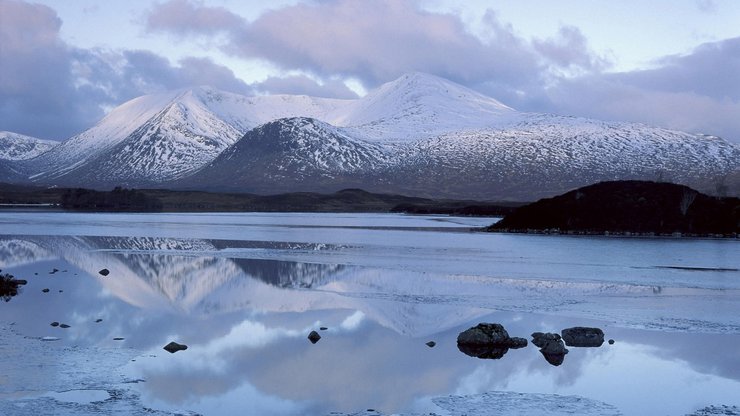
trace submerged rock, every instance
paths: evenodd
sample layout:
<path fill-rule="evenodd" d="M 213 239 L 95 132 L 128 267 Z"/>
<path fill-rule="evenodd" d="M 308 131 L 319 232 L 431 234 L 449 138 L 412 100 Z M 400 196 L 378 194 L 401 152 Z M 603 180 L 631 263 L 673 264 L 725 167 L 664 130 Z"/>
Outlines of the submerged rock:
<path fill-rule="evenodd" d="M 103 321 L 104 320 L 99 318 L 95 320 L 95 323 L 99 323 Z"/>
<path fill-rule="evenodd" d="M 99 270 L 99 274 L 103 276 L 108 276 L 110 272 L 107 268 L 106 268 Z"/>
<path fill-rule="evenodd" d="M 65 329 L 70 328 L 70 325 L 64 324 L 60 324 L 59 327 Z"/>
<path fill-rule="evenodd" d="M 567 346 L 576 347 L 600 347 L 604 341 L 604 333 L 600 328 L 582 327 L 571 327 L 573 328 L 568 328 L 561 331 L 562 338 Z"/>
<path fill-rule="evenodd" d="M 458 335 L 457 342 L 459 350 L 467 355 L 487 359 L 499 359 L 503 357 L 510 348 L 515 349 L 524 347 L 528 344 L 526 339 L 516 337 L 512 338 L 501 324 L 495 323 L 479 323 L 478 325 L 462 332 Z"/>
<path fill-rule="evenodd" d="M 500 359 L 508 352 L 509 348 L 500 346 L 477 344 L 479 345 L 469 344 L 457 344 L 459 351 L 469 356 L 484 359 Z"/>
<path fill-rule="evenodd" d="M 316 344 L 321 338 L 321 336 L 315 331 L 311 331 L 311 332 L 308 336 L 309 341 L 313 344 Z"/>
<path fill-rule="evenodd" d="M 184 350 L 187 350 L 187 345 L 177 343 L 173 341 L 166 345 L 166 346 L 162 348 L 171 353 L 173 353 Z"/>

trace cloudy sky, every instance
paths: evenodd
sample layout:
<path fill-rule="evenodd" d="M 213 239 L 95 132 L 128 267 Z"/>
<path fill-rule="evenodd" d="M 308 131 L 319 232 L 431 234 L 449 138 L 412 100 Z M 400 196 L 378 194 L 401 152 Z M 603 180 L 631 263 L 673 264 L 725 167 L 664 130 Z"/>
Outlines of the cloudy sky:
<path fill-rule="evenodd" d="M 740 144 L 740 0 L 562 0 L 478 1 L 430 0 L 426 1 L 398 0 L 169 0 L 165 1 L 115 0 L 0 0 L 0 128 L 47 139 L 64 139 L 93 125 L 110 109 L 141 94 L 204 84 L 243 94 L 286 93 L 345 98 L 356 97 L 409 71 L 427 72 L 450 79 L 491 96 L 519 110 L 641 122 L 688 131 L 719 135 Z"/>

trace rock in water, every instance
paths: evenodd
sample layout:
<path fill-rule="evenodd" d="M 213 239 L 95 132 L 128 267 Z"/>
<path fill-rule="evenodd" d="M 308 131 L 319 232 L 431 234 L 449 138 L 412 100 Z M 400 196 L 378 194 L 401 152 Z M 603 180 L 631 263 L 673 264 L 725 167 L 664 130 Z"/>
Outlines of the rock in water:
<path fill-rule="evenodd" d="M 600 347 L 604 341 L 604 333 L 600 328 L 580 327 L 571 327 L 573 328 L 568 328 L 561 331 L 562 338 L 567 346 L 576 347 Z"/>
<path fill-rule="evenodd" d="M 503 346 L 510 338 L 508 333 L 501 324 L 493 323 L 480 323 L 476 326 L 468 329 L 460 333 L 457 339 L 457 344 L 478 345 L 482 345 L 495 344 Z"/>
<path fill-rule="evenodd" d="M 311 332 L 308 336 L 309 341 L 313 344 L 316 344 L 321 338 L 321 336 L 315 331 L 311 331 Z"/>
<path fill-rule="evenodd" d="M 457 339 L 458 349 L 467 355 L 487 359 L 499 359 L 503 357 L 510 348 L 521 348 L 527 345 L 526 339 L 516 337 L 512 338 L 501 324 L 495 323 L 479 323 L 478 325 L 460 333 Z"/>
<path fill-rule="evenodd" d="M 104 276 L 108 276 L 110 272 L 107 268 L 105 268 L 99 271 L 100 276 L 101 275 Z"/>
<path fill-rule="evenodd" d="M 60 323 L 59 328 L 61 328 L 65 329 L 70 328 L 70 326 L 66 324 L 61 324 Z"/>
<path fill-rule="evenodd" d="M 45 288 L 43 289 L 42 290 L 43 293 L 47 293 L 51 290 L 49 288 Z"/>
<path fill-rule="evenodd" d="M 61 324 L 60 323 L 55 321 L 50 324 L 53 327 L 57 327 Z"/>
<path fill-rule="evenodd" d="M 177 343 L 173 341 L 166 345 L 166 346 L 162 348 L 171 353 L 174 353 L 178 351 L 187 350 L 187 345 Z"/>
<path fill-rule="evenodd" d="M 559 366 L 564 362 L 564 358 L 568 351 L 565 347 L 560 335 L 555 333 L 548 333 L 536 332 L 532 334 L 532 343 L 541 349 L 540 351 L 548 363 L 555 366 Z"/>
<path fill-rule="evenodd" d="M 430 341 L 426 343 L 425 343 L 428 347 L 433 348 L 435 345 L 436 347 L 436 342 L 434 341 Z"/>

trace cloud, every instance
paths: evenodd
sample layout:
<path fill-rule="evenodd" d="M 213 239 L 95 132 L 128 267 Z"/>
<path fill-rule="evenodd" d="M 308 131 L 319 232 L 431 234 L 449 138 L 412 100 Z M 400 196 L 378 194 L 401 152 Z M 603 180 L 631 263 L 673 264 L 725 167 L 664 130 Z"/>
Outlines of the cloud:
<path fill-rule="evenodd" d="M 303 75 L 298 76 L 276 77 L 270 77 L 263 81 L 252 85 L 259 92 L 269 94 L 283 94 L 306 95 L 316 97 L 339 98 L 349 99 L 358 98 L 357 94 L 347 87 L 345 83 L 337 79 L 326 81 L 321 84 L 310 78 Z"/>
<path fill-rule="evenodd" d="M 588 42 L 586 38 L 578 28 L 573 26 L 562 26 L 559 30 L 558 37 L 544 40 L 533 40 L 533 46 L 541 55 L 545 57 L 554 65 L 564 69 L 578 69 L 590 72 L 596 71 L 600 71 L 610 66 L 610 62 L 605 58 L 597 55 L 589 49 Z"/>
<path fill-rule="evenodd" d="M 55 11 L 47 7 L 14 0 L 0 0 L 0 55 L 3 67 L 0 73 L 0 129 L 51 139 L 64 139 L 91 126 L 103 116 L 106 110 L 125 101 L 144 94 L 197 85 L 211 85 L 217 88 L 244 94 L 253 93 L 252 87 L 236 77 L 231 70 L 206 58 L 185 58 L 174 65 L 167 59 L 148 51 L 85 49 L 74 48 L 61 40 L 59 34 L 62 23 Z"/>
<path fill-rule="evenodd" d="M 471 34 L 458 16 L 421 11 L 412 1 L 381 0 L 370 2 L 335 0 L 295 5 L 265 12 L 251 23 L 233 14 L 220 19 L 230 24 L 210 25 L 201 22 L 213 20 L 206 17 L 221 13 L 219 8 L 200 6 L 185 0 L 174 0 L 155 7 L 147 20 L 147 29 L 152 32 L 167 31 L 179 34 L 213 34 L 215 30 L 227 30 L 228 38 L 220 45 L 224 52 L 247 59 L 267 60 L 283 69 L 303 71 L 324 78 L 357 78 L 369 87 L 394 79 L 406 72 L 419 71 L 431 73 L 464 83 L 474 83 L 495 79 L 499 85 L 512 89 L 538 78 L 544 66 L 539 57 L 525 40 L 514 35 L 512 28 L 501 23 L 493 12 L 488 12 L 484 19 L 488 39 L 484 40 Z M 169 20 L 161 24 L 166 13 Z"/>
<path fill-rule="evenodd" d="M 241 26 L 242 18 L 221 7 L 205 7 L 199 6 L 187 0 L 171 0 L 167 2 L 155 5 L 147 17 L 146 26 L 149 30 L 158 30 L 171 32 L 183 35 L 214 34 Z"/>
<path fill-rule="evenodd" d="M 685 131 L 718 135 L 730 141 L 740 142 L 740 85 L 737 81 L 737 75 L 740 71 L 740 37 L 701 45 L 690 54 L 670 56 L 658 60 L 654 69 L 617 73 L 599 73 L 561 81 L 547 91 L 548 102 L 537 103 L 532 110 L 573 114 L 604 119 L 642 122 Z"/>

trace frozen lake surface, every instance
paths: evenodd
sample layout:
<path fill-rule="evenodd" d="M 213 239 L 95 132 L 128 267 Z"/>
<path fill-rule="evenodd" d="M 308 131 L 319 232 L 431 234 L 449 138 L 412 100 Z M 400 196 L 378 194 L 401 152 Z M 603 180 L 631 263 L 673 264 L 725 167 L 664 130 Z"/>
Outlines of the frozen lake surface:
<path fill-rule="evenodd" d="M 0 415 L 156 414 L 253 415 L 405 414 L 476 415 L 562 414 L 643 415 L 736 414 L 740 398 L 740 242 L 736 240 L 550 236 L 478 233 L 472 229 L 490 224 L 493 219 L 366 214 L 90 214 L 3 211 L 0 217 L 0 270 L 29 281 L 18 296 L 0 304 Z M 557 332 L 571 326 L 598 326 L 616 343 L 596 348 L 571 348 L 561 366 L 551 366 L 533 345 L 509 352 L 499 360 L 471 358 L 457 350 L 456 334 L 480 322 L 501 322 L 512 336 L 528 337 L 533 332 Z M 189 349 L 171 355 L 161 348 L 172 340 L 188 345 Z M 323 337 L 314 346 L 305 337 L 314 329 Z M 52 322 L 65 323 L 69 328 L 51 327 Z M 97 272 L 105 267 L 111 272 L 107 277 Z"/>

